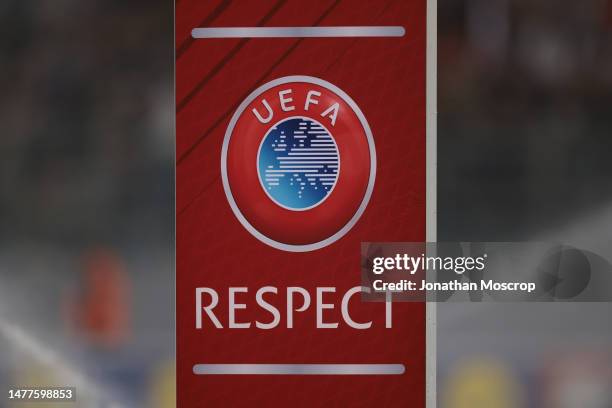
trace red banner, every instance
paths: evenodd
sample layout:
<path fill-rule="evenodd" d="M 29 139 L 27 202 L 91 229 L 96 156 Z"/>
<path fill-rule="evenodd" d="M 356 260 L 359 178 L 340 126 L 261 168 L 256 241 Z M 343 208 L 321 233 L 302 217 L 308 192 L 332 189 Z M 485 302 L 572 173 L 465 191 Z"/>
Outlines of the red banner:
<path fill-rule="evenodd" d="M 360 300 L 360 242 L 422 241 L 426 238 L 426 1 L 220 1 L 176 0 L 176 157 L 177 335 L 178 407 L 278 406 L 425 407 L 425 303 L 368 303 Z"/>

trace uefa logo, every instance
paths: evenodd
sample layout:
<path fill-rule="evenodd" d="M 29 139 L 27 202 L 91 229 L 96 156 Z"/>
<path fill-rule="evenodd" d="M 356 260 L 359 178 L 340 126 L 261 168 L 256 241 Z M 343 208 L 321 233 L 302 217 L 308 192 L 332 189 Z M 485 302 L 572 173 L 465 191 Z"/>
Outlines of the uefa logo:
<path fill-rule="evenodd" d="M 264 190 L 279 206 L 296 211 L 307 210 L 320 204 L 328 197 L 336 183 L 339 172 L 339 159 L 338 148 L 332 135 L 322 124 L 308 117 L 289 117 L 274 125 L 262 140 L 258 155 L 258 174 Z"/>
<path fill-rule="evenodd" d="M 305 76 L 288 76 L 271 81 L 254 90 L 236 110 L 228 126 L 222 147 L 221 170 L 224 189 L 229 203 L 236 217 L 249 232 L 264 243 L 284 251 L 303 252 L 323 248 L 344 236 L 356 223 L 365 210 L 373 190 L 376 171 L 376 154 L 371 130 L 361 110 L 347 94 L 332 84 L 318 78 Z"/>

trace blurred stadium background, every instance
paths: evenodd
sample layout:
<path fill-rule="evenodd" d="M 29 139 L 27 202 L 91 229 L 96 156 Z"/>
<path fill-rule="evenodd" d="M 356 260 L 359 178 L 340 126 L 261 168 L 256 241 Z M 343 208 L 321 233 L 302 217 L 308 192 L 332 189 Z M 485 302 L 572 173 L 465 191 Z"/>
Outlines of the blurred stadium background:
<path fill-rule="evenodd" d="M 612 0 L 439 0 L 438 81 L 438 164 L 438 239 L 442 241 L 530 241 L 559 242 L 594 252 L 610 261 L 612 257 L 612 36 Z M 438 304 L 438 399 L 440 408 L 612 408 L 612 305 L 604 303 L 480 304 Z"/>
<path fill-rule="evenodd" d="M 94 0 L 1 0 L 0 5 L 0 126 L 0 357 L 0 387 L 19 385 L 77 384 L 78 406 L 129 406 L 174 407 L 174 291 L 172 261 L 173 211 L 173 3 L 163 0 L 142 1 Z M 7 406 L 7 398 L 1 397 L 0 406 Z"/>
<path fill-rule="evenodd" d="M 174 405 L 173 169 L 173 3 L 163 0 L 29 0 L 3 0 L 0 4 L 0 124 L 0 386 L 67 384 L 78 385 L 79 406 L 126 406 L 169 407 Z M 612 44 L 612 0 L 439 0 L 439 240 L 484 241 L 537 240 L 567 242 L 612 258 Z M 612 408 L 612 308 L 606 304 L 453 305 L 439 305 L 438 393 L 441 407 L 480 407 Z"/>

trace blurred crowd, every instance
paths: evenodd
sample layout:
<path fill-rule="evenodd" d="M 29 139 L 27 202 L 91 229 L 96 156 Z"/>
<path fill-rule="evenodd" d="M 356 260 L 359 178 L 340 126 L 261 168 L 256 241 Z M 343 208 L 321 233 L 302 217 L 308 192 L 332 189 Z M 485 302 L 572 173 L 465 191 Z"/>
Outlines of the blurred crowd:
<path fill-rule="evenodd" d="M 608 260 L 612 260 L 612 139 L 612 0 L 439 0 L 438 81 L 438 240 L 559 242 L 594 252 Z M 606 303 L 488 304 L 438 304 L 438 401 L 441 408 L 612 408 L 612 306 Z"/>
<path fill-rule="evenodd" d="M 172 225 L 167 221 L 173 199 L 171 164 L 173 158 L 172 81 L 172 4 L 166 1 L 153 1 L 3 0 L 0 5 L 0 62 L 2 69 L 0 80 L 0 120 L 2 124 L 0 175 L 0 239 L 36 238 L 71 243 L 94 240 L 118 241 L 126 237 L 165 240 Z"/>
<path fill-rule="evenodd" d="M 174 323 L 172 251 L 174 189 L 173 184 L 173 3 L 162 0 L 89 0 L 3 0 L 0 4 L 0 117 L 2 135 L 0 139 L 0 356 L 0 385 L 77 385 L 79 406 L 101 406 L 111 403 L 121 406 L 173 406 L 173 343 Z"/>
<path fill-rule="evenodd" d="M 612 114 L 612 0 L 439 0 L 438 80 L 439 98 L 439 231 L 448 240 L 524 240 L 537 233 L 562 227 L 567 219 L 605 204 L 612 199 L 609 181 L 612 169 L 609 153 L 612 149 Z"/>

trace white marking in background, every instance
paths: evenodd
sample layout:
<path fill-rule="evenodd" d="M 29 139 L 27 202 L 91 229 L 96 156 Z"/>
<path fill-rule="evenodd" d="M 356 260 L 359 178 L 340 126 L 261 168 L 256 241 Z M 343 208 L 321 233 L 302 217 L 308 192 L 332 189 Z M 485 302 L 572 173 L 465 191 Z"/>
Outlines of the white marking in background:
<path fill-rule="evenodd" d="M 45 343 L 16 325 L 2 318 L 0 321 L 0 336 L 6 340 L 6 344 L 13 346 L 24 355 L 42 365 L 50 372 L 62 381 L 78 388 L 79 398 L 85 406 L 105 406 L 115 408 L 125 407 L 129 406 L 119 402 L 116 398 L 116 393 L 111 389 L 96 383 L 94 378 L 91 378 L 68 363 L 69 358 L 53 350 Z M 22 357 L 18 353 L 17 357 Z"/>

